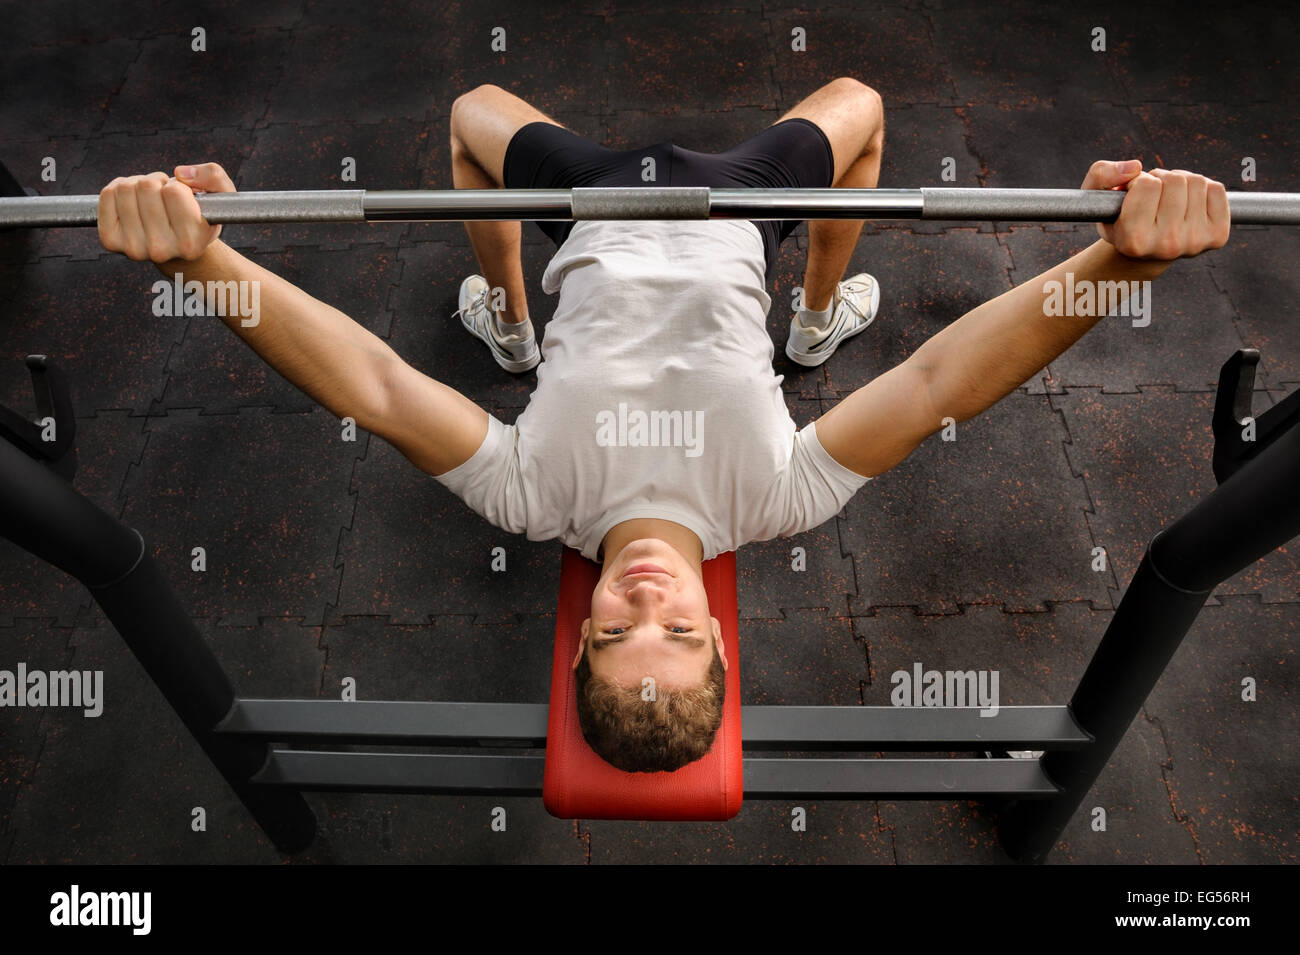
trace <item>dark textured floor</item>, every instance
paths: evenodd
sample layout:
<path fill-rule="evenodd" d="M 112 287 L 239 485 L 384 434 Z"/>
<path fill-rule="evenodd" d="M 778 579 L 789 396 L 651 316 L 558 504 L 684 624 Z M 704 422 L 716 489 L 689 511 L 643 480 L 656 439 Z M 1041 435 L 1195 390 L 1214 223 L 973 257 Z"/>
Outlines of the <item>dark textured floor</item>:
<path fill-rule="evenodd" d="M 1284 7 L 1125 4 L 843 3 L 801 9 L 750 0 L 567 3 L 187 2 L 9 4 L 0 52 L 0 158 L 23 184 L 46 194 L 95 193 L 114 176 L 216 159 L 243 189 L 336 188 L 342 157 L 355 158 L 361 188 L 451 188 L 447 121 L 454 96 L 484 81 L 506 86 L 581 133 L 618 148 L 668 138 L 695 150 L 719 150 L 756 131 L 829 78 L 852 74 L 882 92 L 888 124 L 882 186 L 938 185 L 943 157 L 954 158 L 957 185 L 1076 186 L 1092 159 L 1139 156 L 1150 166 L 1189 167 L 1246 190 L 1300 190 L 1296 17 Z M 104 252 L 89 229 L 0 237 L 0 403 L 31 410 L 23 355 L 47 353 L 71 375 L 79 429 L 78 489 L 140 531 L 245 696 L 335 696 L 342 677 L 355 677 L 364 698 L 546 701 L 560 545 L 519 540 L 489 526 L 377 438 L 341 445 L 334 420 L 266 367 L 213 318 L 155 319 L 146 306 L 153 269 Z M 1300 383 L 1300 229 L 1238 227 L 1227 249 L 1178 264 L 1157 286 L 1153 322 L 1143 330 L 1113 318 L 948 444 L 934 441 L 860 493 L 835 520 L 796 539 L 748 545 L 738 555 L 745 703 L 886 704 L 891 671 L 911 665 L 999 668 L 1004 705 L 1065 702 L 1152 534 L 1212 488 L 1210 413 L 1218 368 L 1236 347 L 1262 349 L 1256 408 L 1272 405 Z M 281 861 L 180 725 L 80 584 L 0 540 L 0 667 L 104 669 L 107 712 L 93 721 L 58 709 L 0 711 L 0 860 L 6 862 Z M 1108 831 L 1094 832 L 1080 812 L 1052 862 L 1293 863 L 1300 829 L 1296 649 L 1300 578 L 1291 546 L 1220 586 L 1084 806 L 1107 809 Z M 872 802 L 811 804 L 807 833 L 791 832 L 787 803 L 752 801 L 727 825 L 553 820 L 536 799 L 312 795 L 323 829 L 309 861 L 676 862 L 1002 862 L 990 809 L 970 802 Z M 513 421 L 534 379 L 508 377 L 450 320 L 458 284 L 474 262 L 462 228 L 448 224 L 227 227 L 225 241 L 386 337 L 407 360 Z M 796 369 L 777 350 L 790 408 L 800 426 L 891 366 L 952 319 L 1092 241 L 1091 226 L 884 224 L 867 226 L 849 271 L 871 270 L 885 288 L 880 321 L 818 370 Z M 803 225 L 783 249 L 769 329 L 782 344 L 807 240 Z M 529 226 L 524 254 L 534 320 L 545 323 L 555 304 L 538 286 L 551 246 Z M 509 574 L 489 572 L 494 546 L 508 549 Z M 188 570 L 194 545 L 208 548 L 208 572 Z M 505 804 L 509 830 L 492 833 L 489 812 Z M 193 806 L 207 808 L 208 832 L 189 831 Z M 1258 681 L 1258 702 L 1239 701 L 1242 678 Z M 808 571 L 791 572 L 791 547 L 807 549 Z M 492 28 L 506 29 L 507 52 L 490 52 Z M 207 53 L 190 52 L 194 27 L 206 30 Z M 1090 50 L 1093 27 L 1107 29 L 1107 51 Z M 807 30 L 807 52 L 789 49 L 793 28 Z M 1104 574 L 1090 567 L 1097 545 L 1111 556 Z M 1254 158 L 1258 181 L 1241 182 L 1243 157 Z"/>

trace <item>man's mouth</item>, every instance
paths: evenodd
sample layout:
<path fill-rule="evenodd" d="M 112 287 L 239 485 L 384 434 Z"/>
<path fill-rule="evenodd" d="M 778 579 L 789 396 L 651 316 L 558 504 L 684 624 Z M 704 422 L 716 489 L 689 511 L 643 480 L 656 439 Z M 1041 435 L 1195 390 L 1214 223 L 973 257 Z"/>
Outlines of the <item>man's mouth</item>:
<path fill-rule="evenodd" d="M 670 576 L 667 571 L 658 565 L 650 563 L 638 563 L 629 567 L 621 577 L 625 577 L 636 574 L 656 573 Z"/>

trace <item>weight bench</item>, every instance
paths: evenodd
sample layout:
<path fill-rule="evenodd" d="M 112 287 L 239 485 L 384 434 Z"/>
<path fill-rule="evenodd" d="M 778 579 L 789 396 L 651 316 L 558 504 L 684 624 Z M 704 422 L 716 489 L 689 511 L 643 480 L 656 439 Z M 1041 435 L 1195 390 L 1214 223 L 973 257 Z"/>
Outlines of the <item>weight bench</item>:
<path fill-rule="evenodd" d="M 1016 859 L 1042 861 L 1094 783 L 1215 586 L 1300 533 L 1300 391 L 1257 417 L 1254 441 L 1243 441 L 1259 353 L 1244 349 L 1222 368 L 1214 416 L 1214 472 L 1221 486 L 1153 539 L 1069 705 L 1000 708 L 997 717 L 981 717 L 979 708 L 741 706 L 734 554 L 723 554 L 703 566 L 711 610 L 722 622 L 729 666 L 723 724 L 708 756 L 674 773 L 626 774 L 605 764 L 586 746 L 577 727 L 570 665 L 599 568 L 569 550 L 563 557 L 551 704 L 242 699 L 232 685 L 136 533 L 73 489 L 75 423 L 65 380 L 43 356 L 27 357 L 40 418 L 53 418 L 59 442 L 41 442 L 38 426 L 25 416 L 0 407 L 0 534 L 82 581 L 196 740 L 273 842 L 286 853 L 304 849 L 313 839 L 317 822 L 303 791 L 341 791 L 542 796 L 550 813 L 563 817 L 722 821 L 736 815 L 743 795 L 751 799 L 992 798 L 1004 803 L 998 819 L 1001 844 Z M 1045 750 L 1042 759 L 868 758 L 841 753 L 976 751 Z M 455 753 L 321 751 L 292 748 L 302 744 L 452 747 Z"/>

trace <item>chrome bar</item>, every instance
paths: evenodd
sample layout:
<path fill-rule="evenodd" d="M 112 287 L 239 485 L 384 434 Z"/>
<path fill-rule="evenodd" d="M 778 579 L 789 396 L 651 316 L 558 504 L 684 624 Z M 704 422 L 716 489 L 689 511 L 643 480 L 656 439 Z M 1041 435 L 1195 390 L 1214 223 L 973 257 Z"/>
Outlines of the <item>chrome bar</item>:
<path fill-rule="evenodd" d="M 334 221 L 423 221 L 526 220 L 559 221 L 642 219 L 668 220 L 691 219 L 805 220 L 810 219 L 1089 222 L 1113 221 L 1123 201 L 1123 193 L 1093 190 L 922 187 L 918 189 L 746 189 L 695 187 L 582 187 L 569 190 L 333 190 L 199 194 L 199 206 L 211 224 Z M 0 228 L 95 226 L 99 196 L 0 197 Z M 1300 224 L 1300 193 L 1227 193 L 1233 221 L 1238 224 Z"/>
<path fill-rule="evenodd" d="M 758 220 L 851 219 L 891 220 L 923 218 L 923 192 L 915 189 L 855 189 L 810 188 L 806 189 L 711 189 L 710 218 L 732 218 Z"/>
<path fill-rule="evenodd" d="M 488 190 L 367 190 L 364 194 L 364 218 L 368 221 L 406 221 L 549 220 L 568 221 L 573 218 L 570 189 L 540 190 Z"/>

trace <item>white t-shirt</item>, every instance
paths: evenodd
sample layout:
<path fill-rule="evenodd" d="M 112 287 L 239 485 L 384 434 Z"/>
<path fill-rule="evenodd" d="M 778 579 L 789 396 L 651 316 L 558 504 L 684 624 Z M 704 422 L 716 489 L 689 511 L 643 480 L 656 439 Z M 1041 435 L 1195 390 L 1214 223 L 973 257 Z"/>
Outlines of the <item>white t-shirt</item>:
<path fill-rule="evenodd" d="M 437 479 L 493 525 L 535 540 L 558 539 L 594 560 L 607 531 L 627 519 L 653 517 L 680 523 L 701 538 L 705 560 L 749 542 L 808 530 L 831 518 L 868 479 L 837 463 L 820 444 L 813 424 L 797 431 L 784 402 L 765 319 L 772 300 L 765 291 L 763 243 L 757 228 L 746 220 L 584 221 L 577 223 L 544 272 L 543 290 L 560 294 L 557 310 L 545 329 L 536 388 L 514 426 L 490 416 L 488 434 L 474 456 Z"/>

